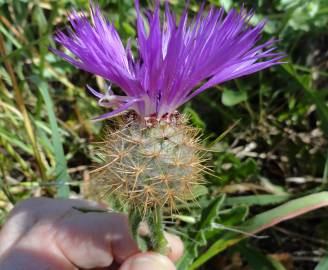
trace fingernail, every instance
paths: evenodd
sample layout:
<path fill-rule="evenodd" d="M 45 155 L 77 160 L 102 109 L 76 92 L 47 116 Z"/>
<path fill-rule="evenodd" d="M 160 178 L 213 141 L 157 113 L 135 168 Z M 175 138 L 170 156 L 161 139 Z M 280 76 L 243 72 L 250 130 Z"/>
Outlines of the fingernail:
<path fill-rule="evenodd" d="M 121 268 L 120 270 L 170 270 L 174 270 L 176 269 L 173 263 L 166 257 L 158 254 L 152 253 L 146 253 L 142 254 L 139 254 L 128 259 Z"/>

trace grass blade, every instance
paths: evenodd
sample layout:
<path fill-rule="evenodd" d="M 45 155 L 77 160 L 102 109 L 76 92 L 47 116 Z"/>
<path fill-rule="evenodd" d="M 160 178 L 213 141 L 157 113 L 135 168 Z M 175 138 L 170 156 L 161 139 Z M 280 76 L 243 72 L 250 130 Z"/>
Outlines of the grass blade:
<path fill-rule="evenodd" d="M 57 193 L 57 197 L 65 198 L 69 197 L 69 186 L 66 184 L 70 181 L 70 177 L 68 173 L 66 160 L 65 157 L 62 142 L 60 137 L 59 130 L 55 114 L 53 109 L 54 107 L 51 97 L 50 97 L 47 85 L 43 82 L 40 82 L 39 89 L 41 93 L 45 103 L 49 119 L 51 129 L 52 133 L 52 141 L 54 150 L 54 154 L 56 162 L 56 166 L 55 173 L 56 171 Z"/>
<path fill-rule="evenodd" d="M 261 206 L 273 204 L 277 204 L 282 203 L 286 201 L 290 198 L 290 195 L 252 195 L 248 196 L 240 196 L 228 198 L 225 201 L 225 206 L 242 205 L 252 206 L 253 205 L 261 205 Z"/>
<path fill-rule="evenodd" d="M 42 179 L 46 180 L 46 174 L 43 163 L 41 158 L 40 151 L 37 144 L 37 140 L 33 130 L 33 126 L 29 117 L 24 101 L 24 99 L 19 88 L 17 80 L 15 75 L 14 70 L 9 60 L 7 58 L 4 62 L 6 68 L 9 74 L 14 92 L 14 97 L 16 102 L 19 109 L 22 114 L 24 121 L 24 125 L 29 139 L 32 145 L 33 150 L 36 161 L 39 169 L 40 175 Z M 0 55 L 5 56 L 6 52 L 4 41 L 2 36 L 0 33 Z"/>
<path fill-rule="evenodd" d="M 327 255 L 323 257 L 319 263 L 315 268 L 314 270 L 327 270 L 328 268 L 328 253 Z"/>

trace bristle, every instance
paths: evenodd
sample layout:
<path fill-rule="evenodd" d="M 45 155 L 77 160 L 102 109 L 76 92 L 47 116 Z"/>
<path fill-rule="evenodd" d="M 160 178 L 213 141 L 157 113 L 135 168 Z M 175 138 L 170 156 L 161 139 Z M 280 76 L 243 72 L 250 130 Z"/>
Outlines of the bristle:
<path fill-rule="evenodd" d="M 188 125 L 186 116 L 176 115 L 174 121 L 142 121 L 135 118 L 131 121 L 131 116 L 122 116 L 116 121 L 115 128 L 108 130 L 104 144 L 99 144 L 97 149 L 106 161 L 98 169 L 94 170 L 95 175 L 93 183 L 93 195 L 104 200 L 109 196 L 139 210 L 144 216 L 149 209 L 158 207 L 165 208 L 172 213 L 176 212 L 178 204 L 187 204 L 186 197 L 194 201 L 193 186 L 203 183 L 202 173 L 209 169 L 203 164 L 205 159 L 202 147 L 200 143 L 199 131 L 195 128 Z"/>

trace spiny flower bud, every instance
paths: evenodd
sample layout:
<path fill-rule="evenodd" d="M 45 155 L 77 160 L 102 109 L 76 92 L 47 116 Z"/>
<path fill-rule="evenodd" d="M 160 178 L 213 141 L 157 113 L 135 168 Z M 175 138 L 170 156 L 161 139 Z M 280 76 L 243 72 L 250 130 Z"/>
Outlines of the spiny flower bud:
<path fill-rule="evenodd" d="M 172 213 L 176 208 L 176 204 L 185 204 L 186 200 L 194 199 L 193 188 L 202 182 L 202 173 L 205 169 L 203 164 L 204 152 L 200 144 L 199 131 L 187 124 L 187 118 L 177 113 L 159 120 L 153 117 L 144 119 L 133 113 L 119 117 L 115 124 L 115 128 L 108 130 L 106 138 L 97 148 L 103 161 L 102 166 L 96 170 L 95 180 L 93 184 L 95 193 L 103 199 L 109 197 L 129 206 L 137 209 L 144 214 L 150 209 L 158 208 L 168 208 Z"/>

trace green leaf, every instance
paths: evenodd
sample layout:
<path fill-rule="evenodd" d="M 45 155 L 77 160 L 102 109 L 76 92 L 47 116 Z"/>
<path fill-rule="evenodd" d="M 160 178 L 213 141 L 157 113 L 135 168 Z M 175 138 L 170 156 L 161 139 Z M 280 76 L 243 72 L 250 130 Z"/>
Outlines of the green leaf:
<path fill-rule="evenodd" d="M 247 92 L 243 91 L 234 91 L 227 89 L 225 89 L 222 95 L 222 96 L 221 100 L 224 105 L 230 107 L 230 106 L 234 106 L 248 99 Z"/>
<path fill-rule="evenodd" d="M 3 138 L 9 141 L 10 141 L 10 143 L 18 147 L 27 153 L 31 155 L 32 153 L 33 155 L 33 150 L 30 145 L 29 145 L 25 143 L 13 133 L 12 133 L 4 128 L 5 127 L 0 126 L 0 135 L 4 137 Z"/>
<path fill-rule="evenodd" d="M 215 220 L 217 216 L 219 211 L 223 205 L 225 198 L 224 194 L 216 198 L 203 210 L 199 224 L 198 233 L 193 237 L 195 241 L 189 242 L 186 244 L 184 253 L 182 257 L 177 264 L 177 268 L 183 270 L 187 269 L 194 259 L 198 257 L 198 249 L 207 244 L 206 239 L 204 239 L 204 230 L 211 229 L 211 225 Z"/>
<path fill-rule="evenodd" d="M 49 119 L 51 129 L 52 133 L 52 139 L 54 151 L 54 155 L 56 160 L 56 166 L 55 173 L 56 171 L 57 193 L 58 197 L 65 198 L 69 197 L 69 191 L 70 193 L 69 186 L 66 184 L 70 181 L 70 177 L 68 173 L 67 166 L 62 143 L 57 122 L 55 114 L 53 109 L 54 107 L 52 100 L 49 94 L 48 87 L 44 82 L 39 82 L 39 89 L 45 102 L 46 107 Z"/>
<path fill-rule="evenodd" d="M 208 188 L 203 185 L 196 185 L 192 187 L 192 194 L 186 193 L 187 194 L 182 194 L 181 197 L 184 200 L 191 200 L 207 194 L 208 194 Z"/>
<path fill-rule="evenodd" d="M 210 207 L 205 208 L 202 214 L 201 219 L 201 229 L 205 229 L 206 227 L 210 226 L 213 221 L 214 223 L 214 221 L 217 216 L 219 211 L 223 206 L 224 202 L 226 198 L 225 194 L 221 195 L 223 196 L 220 196 L 214 200 L 213 201 L 209 206 Z"/>
<path fill-rule="evenodd" d="M 8 31 L 7 30 L 6 26 L 5 28 L 1 23 L 0 25 L 0 32 L 2 32 L 6 38 L 12 42 L 17 48 L 21 48 L 21 45 L 15 37 Z"/>
<path fill-rule="evenodd" d="M 200 117 L 198 113 L 189 106 L 186 106 L 183 111 L 184 114 L 188 115 L 190 120 L 193 125 L 201 129 L 205 129 L 206 128 L 206 124 Z"/>
<path fill-rule="evenodd" d="M 320 192 L 296 199 L 290 201 L 282 205 L 260 214 L 259 214 L 245 222 L 238 227 L 238 230 L 245 232 L 245 234 L 239 234 L 235 232 L 228 232 L 224 234 L 216 241 L 190 266 L 189 270 L 196 269 L 213 257 L 241 240 L 275 225 L 286 220 L 291 219 L 319 208 L 328 206 L 328 192 Z"/>
<path fill-rule="evenodd" d="M 324 256 L 319 263 L 315 268 L 314 270 L 327 270 L 328 268 L 328 254 Z"/>
<path fill-rule="evenodd" d="M 259 251 L 255 249 L 242 244 L 238 246 L 238 250 L 248 263 L 250 267 L 250 269 L 263 270 L 285 270 L 285 268 L 279 262 L 268 257 L 263 254 Z"/>
<path fill-rule="evenodd" d="M 250 196 L 241 196 L 228 198 L 226 199 L 224 204 L 228 206 L 239 205 L 246 205 L 250 206 L 255 205 L 259 205 L 264 206 L 262 205 L 278 204 L 284 202 L 290 198 L 290 195 L 252 195 Z"/>

